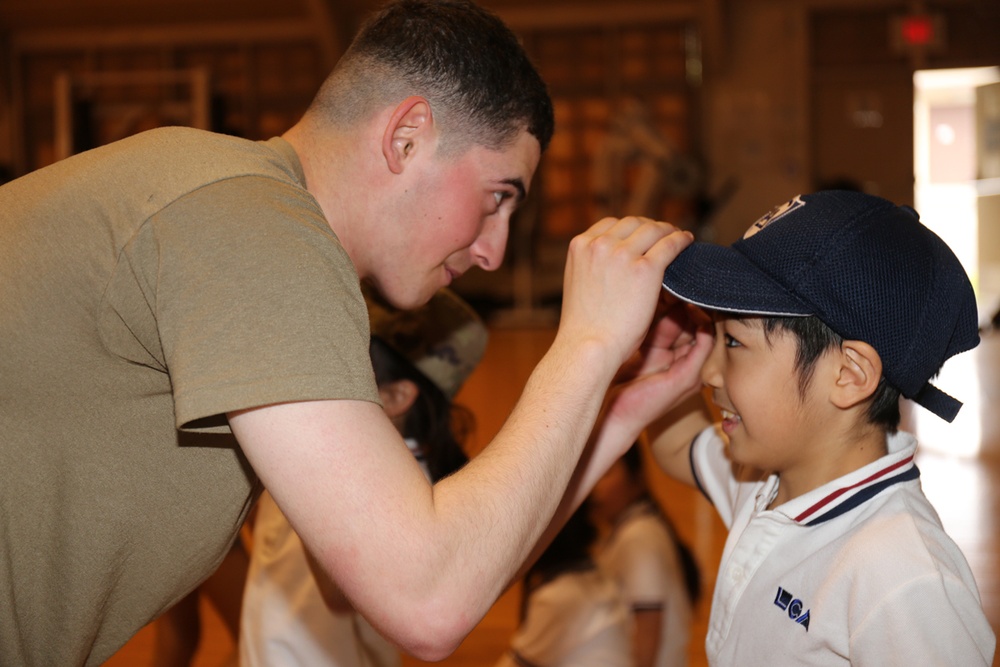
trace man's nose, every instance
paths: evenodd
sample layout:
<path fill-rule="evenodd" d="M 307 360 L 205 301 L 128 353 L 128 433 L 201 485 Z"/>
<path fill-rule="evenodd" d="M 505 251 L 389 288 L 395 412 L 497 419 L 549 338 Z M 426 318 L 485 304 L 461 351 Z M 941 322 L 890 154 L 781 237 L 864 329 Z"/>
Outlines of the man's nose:
<path fill-rule="evenodd" d="M 494 216 L 486 222 L 480 234 L 472 244 L 471 249 L 474 262 L 484 270 L 491 271 L 498 269 L 502 263 L 505 253 L 509 229 L 509 218 L 505 216 Z"/>

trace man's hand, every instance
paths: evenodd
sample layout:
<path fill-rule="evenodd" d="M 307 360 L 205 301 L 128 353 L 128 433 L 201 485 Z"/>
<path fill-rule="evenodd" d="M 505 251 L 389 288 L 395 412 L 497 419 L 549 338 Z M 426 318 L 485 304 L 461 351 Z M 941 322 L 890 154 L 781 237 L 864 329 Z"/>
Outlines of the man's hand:
<path fill-rule="evenodd" d="M 679 231 L 670 224 L 637 217 L 628 217 L 620 219 L 605 218 L 571 241 L 566 267 L 562 312 L 557 343 L 565 341 L 574 346 L 593 341 L 606 351 L 610 370 L 619 368 L 626 359 L 637 350 L 649 330 L 659 298 L 663 273 L 666 267 L 692 240 L 690 233 Z"/>

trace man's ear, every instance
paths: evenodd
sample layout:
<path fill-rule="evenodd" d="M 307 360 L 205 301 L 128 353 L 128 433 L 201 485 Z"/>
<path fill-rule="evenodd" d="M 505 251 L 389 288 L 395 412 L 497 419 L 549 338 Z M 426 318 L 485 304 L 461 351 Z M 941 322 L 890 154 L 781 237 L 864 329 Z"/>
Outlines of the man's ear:
<path fill-rule="evenodd" d="M 401 173 L 408 160 L 413 156 L 418 148 L 431 139 L 433 127 L 433 120 L 429 103 L 424 97 L 410 96 L 397 106 L 385 128 L 382 143 L 382 151 L 388 167 L 393 174 Z"/>
<path fill-rule="evenodd" d="M 843 342 L 838 360 L 839 366 L 836 382 L 832 392 L 832 399 L 835 405 L 842 408 L 848 408 L 866 400 L 874 394 L 882 376 L 882 365 L 881 358 L 872 346 L 862 341 L 848 340 Z"/>
<path fill-rule="evenodd" d="M 378 388 L 379 397 L 383 404 L 384 411 L 390 419 L 395 419 L 404 415 L 410 410 L 419 395 L 420 390 L 413 381 L 404 379 L 381 384 Z"/>

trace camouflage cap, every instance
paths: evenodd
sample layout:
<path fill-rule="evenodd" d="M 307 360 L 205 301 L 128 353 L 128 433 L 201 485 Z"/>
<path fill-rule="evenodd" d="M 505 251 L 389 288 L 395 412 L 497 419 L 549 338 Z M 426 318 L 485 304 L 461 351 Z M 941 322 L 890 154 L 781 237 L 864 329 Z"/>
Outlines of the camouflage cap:
<path fill-rule="evenodd" d="M 412 310 L 401 310 L 388 305 L 366 288 L 365 295 L 368 304 L 371 334 L 379 338 L 411 363 L 449 398 L 454 398 L 461 386 L 481 360 L 487 343 L 488 332 L 481 319 L 470 306 L 453 292 L 446 289 L 439 290 L 425 306 Z"/>

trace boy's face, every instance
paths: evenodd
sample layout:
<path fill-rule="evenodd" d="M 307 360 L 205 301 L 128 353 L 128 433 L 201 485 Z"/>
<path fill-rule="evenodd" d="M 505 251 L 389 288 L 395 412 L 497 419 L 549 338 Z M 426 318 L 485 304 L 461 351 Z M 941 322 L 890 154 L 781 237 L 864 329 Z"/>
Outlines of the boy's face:
<path fill-rule="evenodd" d="M 793 334 L 780 330 L 772 331 L 767 338 L 760 318 L 736 318 L 717 313 L 714 318 L 716 330 L 715 346 L 702 371 L 702 380 L 712 388 L 713 400 L 723 413 L 722 427 L 729 439 L 730 455 L 733 461 L 767 471 L 782 472 L 808 465 L 807 446 L 822 430 L 822 415 L 816 383 L 811 381 L 803 396 L 799 387 L 799 373 L 796 367 L 797 342 Z"/>

